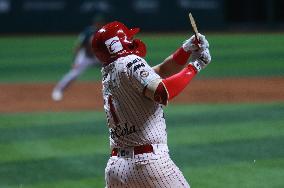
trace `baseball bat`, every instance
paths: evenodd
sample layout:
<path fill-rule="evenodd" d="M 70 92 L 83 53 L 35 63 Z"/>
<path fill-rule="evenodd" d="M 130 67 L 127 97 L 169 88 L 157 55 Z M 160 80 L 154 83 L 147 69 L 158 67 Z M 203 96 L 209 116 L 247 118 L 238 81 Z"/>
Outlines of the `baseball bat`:
<path fill-rule="evenodd" d="M 192 28 L 194 32 L 195 37 L 197 41 L 198 43 L 199 41 L 198 31 L 195 20 L 191 13 L 189 13 L 189 17 Z"/>

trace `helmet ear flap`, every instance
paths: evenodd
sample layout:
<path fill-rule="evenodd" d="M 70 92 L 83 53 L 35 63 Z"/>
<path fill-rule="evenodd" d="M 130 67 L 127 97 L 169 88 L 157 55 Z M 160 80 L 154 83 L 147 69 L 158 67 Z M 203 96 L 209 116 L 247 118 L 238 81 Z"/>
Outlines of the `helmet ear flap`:
<path fill-rule="evenodd" d="M 128 29 L 128 33 L 127 31 L 128 34 L 128 37 L 131 38 L 133 38 L 140 30 L 140 28 L 131 28 L 133 29 Z"/>

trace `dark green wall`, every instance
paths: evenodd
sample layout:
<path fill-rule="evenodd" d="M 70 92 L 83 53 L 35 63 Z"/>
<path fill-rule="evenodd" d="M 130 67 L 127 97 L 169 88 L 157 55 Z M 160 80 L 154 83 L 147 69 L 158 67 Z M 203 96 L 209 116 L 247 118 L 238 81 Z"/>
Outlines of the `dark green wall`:
<path fill-rule="evenodd" d="M 256 24 L 266 27 L 273 25 L 274 26 L 282 22 L 284 17 L 282 9 L 283 5 L 283 1 L 277 0 L 186 0 L 75 0 L 72 1 L 68 0 L 0 0 L 0 33 L 24 33 L 53 32 L 57 33 L 62 32 L 75 32 L 79 31 L 91 22 L 94 16 L 99 13 L 104 13 L 109 20 L 118 20 L 124 22 L 130 26 L 139 26 L 145 31 L 184 31 L 189 29 L 188 12 L 192 12 L 197 21 L 199 29 L 224 30 L 235 24 L 245 24 L 249 27 L 253 27 Z"/>
<path fill-rule="evenodd" d="M 0 0 L 0 21 L 1 23 L 0 32 L 68 32 L 72 32 L 80 30 L 85 26 L 91 22 L 95 14 L 103 12 L 107 16 L 109 20 L 119 20 L 124 22 L 128 25 L 133 26 L 137 25 L 145 31 L 176 31 L 185 30 L 190 27 L 187 15 L 189 11 L 192 11 L 198 22 L 199 27 L 204 28 L 217 28 L 222 27 L 224 23 L 223 8 L 223 0 L 179 0 L 175 1 L 169 0 L 112 0 L 79 0 L 75 1 L 59 0 Z M 5 2 L 9 10 L 1 9 L 1 4 L 5 6 Z"/>

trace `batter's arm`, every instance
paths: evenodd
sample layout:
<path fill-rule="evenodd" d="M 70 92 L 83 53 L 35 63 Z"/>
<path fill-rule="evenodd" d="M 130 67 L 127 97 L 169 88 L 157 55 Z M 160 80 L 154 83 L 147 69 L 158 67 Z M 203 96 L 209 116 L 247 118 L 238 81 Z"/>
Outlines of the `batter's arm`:
<path fill-rule="evenodd" d="M 175 51 L 175 52 L 165 59 L 162 63 L 157 65 L 153 67 L 154 71 L 162 78 L 166 78 L 175 74 L 179 72 L 184 68 L 185 68 L 191 54 L 195 56 L 200 54 L 200 52 L 209 47 L 209 44 L 204 35 L 198 34 L 199 38 L 199 42 L 196 42 L 196 38 L 195 35 L 194 35 L 187 40 L 183 42 L 182 46 Z"/>
<path fill-rule="evenodd" d="M 168 101 L 172 99 L 180 93 L 182 92 L 182 91 L 190 81 L 194 78 L 198 71 L 197 70 L 192 64 L 189 64 L 179 72 L 169 77 L 163 79 L 159 79 L 155 80 L 147 85 L 147 86 L 144 93 L 147 97 L 161 104 L 167 105 Z"/>
<path fill-rule="evenodd" d="M 162 77 L 160 78 L 166 78 L 175 74 L 179 72 L 184 68 L 187 63 L 192 51 L 198 49 L 198 46 L 196 46 L 196 42 L 195 44 L 192 36 L 191 38 L 185 41 L 182 46 L 175 51 L 175 52 L 165 59 L 162 63 L 155 66 L 153 68 L 156 73 Z"/>
<path fill-rule="evenodd" d="M 200 46 L 198 46 L 198 50 L 189 52 L 185 47 L 184 49 L 184 44 L 190 44 L 191 43 L 185 42 L 183 45 L 183 46 L 170 56 L 162 63 L 154 67 L 155 72 L 161 76 L 161 78 L 150 83 L 149 83 L 145 89 L 145 96 L 155 101 L 165 105 L 172 99 L 176 96 L 180 94 L 183 90 L 195 76 L 199 71 L 203 69 L 211 62 L 211 58 L 210 53 L 208 48 L 209 44 L 205 37 L 201 36 L 200 38 L 202 42 Z M 191 63 L 187 64 L 189 57 L 192 52 L 192 58 Z"/>
<path fill-rule="evenodd" d="M 181 65 L 176 63 L 173 58 L 173 55 L 171 55 L 165 59 L 162 63 L 153 67 L 154 71 L 162 78 L 166 78 L 181 71 L 185 66 L 186 65 Z"/>

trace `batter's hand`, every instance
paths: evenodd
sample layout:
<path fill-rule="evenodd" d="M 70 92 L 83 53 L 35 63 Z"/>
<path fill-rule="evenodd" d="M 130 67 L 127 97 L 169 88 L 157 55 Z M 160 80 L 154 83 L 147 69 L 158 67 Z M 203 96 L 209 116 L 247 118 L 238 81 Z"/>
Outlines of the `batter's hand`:
<path fill-rule="evenodd" d="M 191 59 L 191 63 L 189 64 L 192 64 L 198 71 L 199 72 L 207 66 L 211 61 L 211 57 L 210 52 L 208 48 L 207 48 L 203 50 L 201 49 L 196 52 L 193 52 Z"/>
<path fill-rule="evenodd" d="M 191 36 L 190 38 L 185 41 L 184 42 L 182 46 L 185 51 L 188 52 L 194 52 L 199 50 L 203 50 L 207 48 L 209 48 L 209 43 L 206 39 L 205 36 L 199 33 L 198 32 L 199 41 L 196 40 L 195 35 Z"/>

